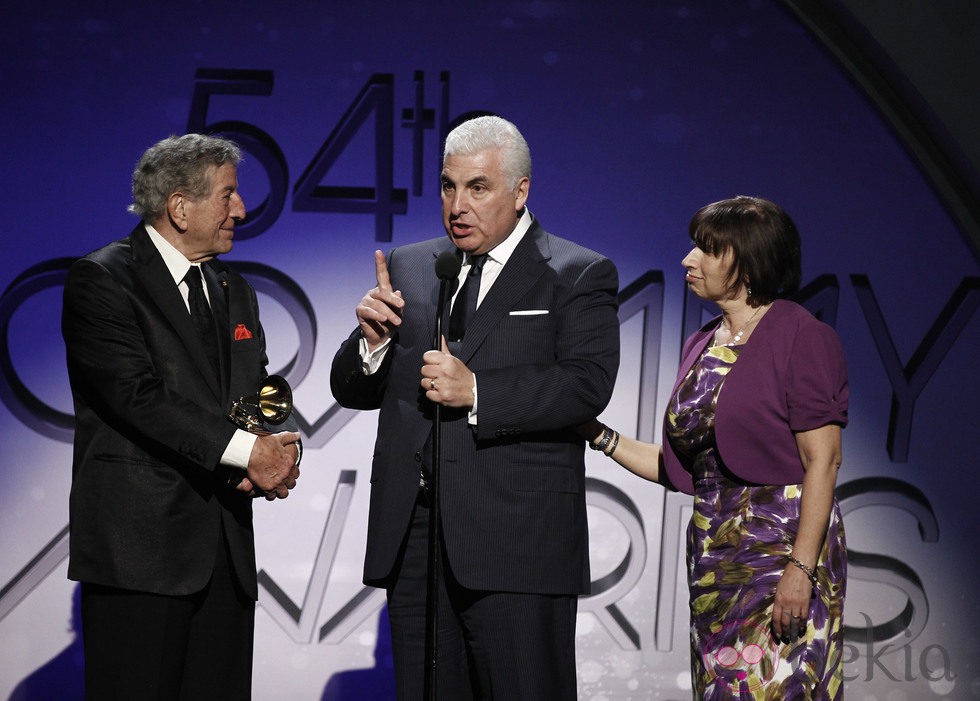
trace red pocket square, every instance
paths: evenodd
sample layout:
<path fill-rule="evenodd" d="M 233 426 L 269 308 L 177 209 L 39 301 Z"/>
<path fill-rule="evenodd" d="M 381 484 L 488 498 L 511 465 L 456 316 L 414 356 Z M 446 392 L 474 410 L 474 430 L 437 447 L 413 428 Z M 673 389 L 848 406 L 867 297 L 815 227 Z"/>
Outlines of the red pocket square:
<path fill-rule="evenodd" d="M 238 341 L 241 340 L 254 338 L 252 332 L 247 328 L 245 324 L 239 323 L 236 327 L 234 333 L 234 340 Z"/>

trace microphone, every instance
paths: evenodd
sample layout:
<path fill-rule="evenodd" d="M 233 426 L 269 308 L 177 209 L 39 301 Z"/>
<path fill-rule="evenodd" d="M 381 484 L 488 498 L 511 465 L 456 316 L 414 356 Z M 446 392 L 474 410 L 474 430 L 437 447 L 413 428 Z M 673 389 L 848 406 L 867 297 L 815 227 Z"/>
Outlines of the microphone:
<path fill-rule="evenodd" d="M 457 279 L 462 266 L 462 262 L 456 252 L 452 251 L 446 251 L 438 256 L 435 262 L 435 273 L 440 280 L 445 281 Z"/>
<path fill-rule="evenodd" d="M 435 336 L 432 347 L 436 350 L 441 350 L 442 325 L 447 294 L 448 283 L 457 281 L 462 265 L 462 261 L 455 251 L 446 251 L 438 256 L 435 262 L 435 273 L 440 281 L 440 285 L 435 322 Z"/>

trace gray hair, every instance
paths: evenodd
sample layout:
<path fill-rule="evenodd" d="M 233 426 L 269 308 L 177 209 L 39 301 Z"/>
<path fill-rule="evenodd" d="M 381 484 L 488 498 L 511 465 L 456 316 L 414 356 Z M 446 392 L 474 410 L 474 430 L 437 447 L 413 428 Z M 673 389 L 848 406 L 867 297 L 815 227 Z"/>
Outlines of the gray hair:
<path fill-rule="evenodd" d="M 194 201 L 208 195 L 211 187 L 210 170 L 229 163 L 237 167 L 242 158 L 241 149 L 233 142 L 223 138 L 198 134 L 186 134 L 166 138 L 147 149 L 138 162 L 133 174 L 133 203 L 127 209 L 147 221 L 157 220 L 165 213 L 168 198 L 175 192 L 182 192 Z"/>
<path fill-rule="evenodd" d="M 500 149 L 503 172 L 511 187 L 515 188 L 520 179 L 531 177 L 531 158 L 527 143 L 514 124 L 498 116 L 481 116 L 464 122 L 450 132 L 445 141 L 443 160 L 452 155 L 470 155 L 489 149 Z"/>

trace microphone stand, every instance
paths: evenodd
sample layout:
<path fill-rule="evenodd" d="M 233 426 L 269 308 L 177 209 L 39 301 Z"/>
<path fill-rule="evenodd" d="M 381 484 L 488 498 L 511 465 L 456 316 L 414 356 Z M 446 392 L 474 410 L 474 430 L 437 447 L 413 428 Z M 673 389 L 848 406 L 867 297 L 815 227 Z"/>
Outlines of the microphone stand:
<path fill-rule="evenodd" d="M 434 406 L 434 422 L 432 432 L 432 463 L 428 483 L 429 508 L 428 537 L 425 658 L 426 664 L 424 679 L 424 698 L 428 701 L 436 701 L 437 695 L 438 639 L 438 602 L 441 565 L 441 540 L 440 497 L 441 429 L 442 405 L 436 402 Z M 441 341 L 443 334 L 443 321 L 448 283 L 455 280 L 461 267 L 459 259 L 452 253 L 444 253 L 436 260 L 436 272 L 440 280 L 433 345 L 433 350 L 441 350 Z"/>

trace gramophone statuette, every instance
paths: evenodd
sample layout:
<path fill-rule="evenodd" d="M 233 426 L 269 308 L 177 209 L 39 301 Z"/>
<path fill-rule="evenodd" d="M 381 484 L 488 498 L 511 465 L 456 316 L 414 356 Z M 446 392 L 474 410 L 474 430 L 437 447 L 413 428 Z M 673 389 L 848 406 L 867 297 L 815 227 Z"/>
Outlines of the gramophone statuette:
<path fill-rule="evenodd" d="M 236 425 L 249 432 L 262 434 L 270 432 L 264 427 L 269 424 L 278 425 L 282 423 L 289 417 L 293 405 L 291 388 L 286 380 L 278 375 L 271 375 L 264 380 L 255 395 L 246 395 L 233 402 L 228 415 L 229 419 Z"/>

